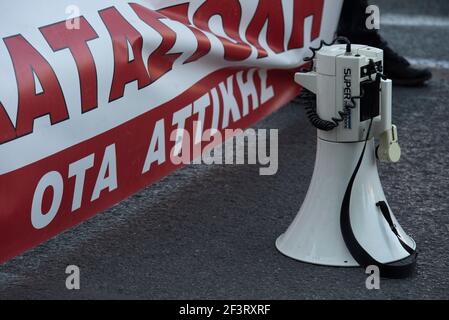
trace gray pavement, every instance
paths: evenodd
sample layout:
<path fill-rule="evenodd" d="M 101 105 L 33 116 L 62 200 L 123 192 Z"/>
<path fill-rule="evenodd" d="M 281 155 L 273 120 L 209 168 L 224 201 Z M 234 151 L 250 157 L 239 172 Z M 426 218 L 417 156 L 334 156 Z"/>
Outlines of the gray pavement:
<path fill-rule="evenodd" d="M 274 240 L 289 224 L 297 212 L 308 188 L 315 156 L 315 132 L 306 119 L 302 104 L 291 103 L 256 126 L 260 128 L 279 128 L 279 170 L 276 176 L 259 177 L 257 166 L 189 166 L 174 173 L 107 211 L 0 266 L 0 299 L 17 298 L 22 299 L 71 298 L 90 299 L 108 298 L 119 299 L 408 299 L 430 299 L 449 298 L 449 109 L 449 69 L 433 70 L 434 77 L 427 87 L 419 88 L 394 88 L 394 121 L 398 126 L 403 155 L 400 164 L 380 164 L 381 180 L 390 203 L 403 227 L 415 238 L 420 250 L 418 269 L 415 277 L 404 280 L 382 280 L 380 290 L 366 290 L 363 270 L 356 268 L 331 268 L 300 263 L 283 256 L 274 248 Z M 418 26 L 414 27 L 386 26 L 381 31 L 396 49 L 410 57 L 442 60 L 449 60 L 448 29 Z M 447 1 L 377 1 L 385 12 L 447 16 L 449 10 Z M 81 268 L 81 290 L 75 292 L 65 289 L 65 267 L 73 263 Z"/>

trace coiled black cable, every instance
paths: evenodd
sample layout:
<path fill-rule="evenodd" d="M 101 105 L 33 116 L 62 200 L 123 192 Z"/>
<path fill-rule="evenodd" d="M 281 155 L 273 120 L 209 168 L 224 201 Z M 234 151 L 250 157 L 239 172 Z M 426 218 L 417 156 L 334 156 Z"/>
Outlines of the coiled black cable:
<path fill-rule="evenodd" d="M 349 39 L 345 37 L 341 36 L 337 36 L 331 43 L 328 43 L 323 40 L 321 40 L 319 46 L 316 48 L 311 47 L 309 48 L 312 52 L 312 56 L 304 58 L 304 61 L 308 62 L 309 61 L 313 61 L 316 55 L 316 52 L 320 50 L 323 46 L 329 46 L 333 45 L 338 42 L 345 42 L 346 44 L 346 52 L 350 53 L 351 51 L 351 43 Z"/>
<path fill-rule="evenodd" d="M 330 131 L 339 126 L 339 124 L 345 120 L 351 113 L 351 110 L 356 108 L 356 104 L 355 99 L 360 99 L 363 95 L 363 91 L 361 96 L 357 96 L 351 97 L 350 101 L 346 102 L 346 104 L 343 111 L 338 111 L 339 117 L 337 118 L 333 116 L 331 121 L 322 119 L 318 114 L 316 108 L 316 102 L 315 95 L 307 89 L 303 89 L 303 94 L 300 96 L 306 100 L 306 105 L 305 107 L 307 116 L 312 125 L 318 129 L 325 131 Z M 309 48 L 312 52 L 312 56 L 304 58 L 305 62 L 312 61 L 309 71 L 313 70 L 313 60 L 316 56 L 316 52 L 320 50 L 324 46 L 330 46 L 338 42 L 342 42 L 346 43 L 346 52 L 351 53 L 351 43 L 349 39 L 343 36 L 339 36 L 334 39 L 331 43 L 328 43 L 323 40 L 320 41 L 320 45 L 316 48 Z"/>
<path fill-rule="evenodd" d="M 334 122 L 322 119 L 317 113 L 316 106 L 316 97 L 313 93 L 306 89 L 303 89 L 301 96 L 301 98 L 304 98 L 306 104 L 305 106 L 306 114 L 311 124 L 316 128 L 325 131 L 329 131 L 333 129 L 338 126 Z"/>
<path fill-rule="evenodd" d="M 351 114 L 352 109 L 356 108 L 356 104 L 355 99 L 359 99 L 363 97 L 363 91 L 361 96 L 355 96 L 350 99 L 345 106 L 343 111 L 339 111 L 339 118 L 332 117 L 332 121 L 323 119 L 317 114 L 316 105 L 315 95 L 307 89 L 303 89 L 303 92 L 300 98 L 304 98 L 306 100 L 306 104 L 305 108 L 307 117 L 313 126 L 318 129 L 325 131 L 330 131 L 339 126 L 340 123 Z"/>

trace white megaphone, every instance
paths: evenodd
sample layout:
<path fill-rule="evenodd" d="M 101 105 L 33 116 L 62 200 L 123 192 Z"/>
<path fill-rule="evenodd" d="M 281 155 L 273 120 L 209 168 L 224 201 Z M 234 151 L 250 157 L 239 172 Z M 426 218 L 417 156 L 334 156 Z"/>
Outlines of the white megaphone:
<path fill-rule="evenodd" d="M 316 107 L 308 110 L 309 119 L 318 128 L 316 161 L 312 179 L 307 194 L 298 214 L 285 233 L 277 239 L 276 246 L 284 255 L 305 262 L 322 265 L 335 266 L 358 266 L 379 265 L 382 277 L 407 277 L 413 269 L 414 261 L 403 264 L 403 259 L 411 256 L 416 261 L 416 244 L 403 230 L 389 209 L 380 181 L 377 168 L 377 159 L 396 163 L 400 157 L 396 126 L 391 124 L 392 82 L 381 75 L 383 60 L 383 50 L 362 45 L 352 45 L 326 44 L 322 42 L 320 48 L 312 49 L 314 70 L 306 73 L 296 73 L 295 81 L 308 90 L 316 94 Z M 374 137 L 379 137 L 379 145 L 376 150 Z"/>

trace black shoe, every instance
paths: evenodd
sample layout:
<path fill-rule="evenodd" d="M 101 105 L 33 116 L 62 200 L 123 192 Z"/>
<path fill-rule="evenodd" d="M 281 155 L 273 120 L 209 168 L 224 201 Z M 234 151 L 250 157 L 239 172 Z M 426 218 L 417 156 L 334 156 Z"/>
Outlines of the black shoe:
<path fill-rule="evenodd" d="M 431 71 L 427 68 L 418 68 L 413 66 L 402 56 L 397 53 L 389 47 L 387 42 L 376 32 L 368 32 L 360 34 L 356 36 L 346 35 L 354 44 L 364 44 L 382 49 L 384 53 L 384 69 L 383 73 L 392 80 L 394 85 L 411 86 L 421 86 L 432 77 Z"/>
<path fill-rule="evenodd" d="M 421 86 L 432 77 L 432 72 L 427 68 L 418 68 L 413 66 L 403 57 L 398 54 L 389 47 L 386 41 L 383 41 L 382 38 L 377 47 L 384 51 L 384 74 L 394 82 L 392 83 L 396 85 L 409 86 Z"/>

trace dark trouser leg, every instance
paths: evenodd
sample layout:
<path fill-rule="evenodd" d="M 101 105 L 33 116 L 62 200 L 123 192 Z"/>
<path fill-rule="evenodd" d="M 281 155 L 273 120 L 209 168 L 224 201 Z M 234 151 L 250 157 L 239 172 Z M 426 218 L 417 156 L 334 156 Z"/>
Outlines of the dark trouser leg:
<path fill-rule="evenodd" d="M 341 14 L 337 31 L 338 35 L 347 37 L 352 42 L 356 44 L 359 43 L 374 46 L 378 40 L 377 30 L 370 30 L 366 28 L 366 20 L 368 16 L 365 12 L 366 9 L 369 4 L 367 0 L 344 0 Z"/>

